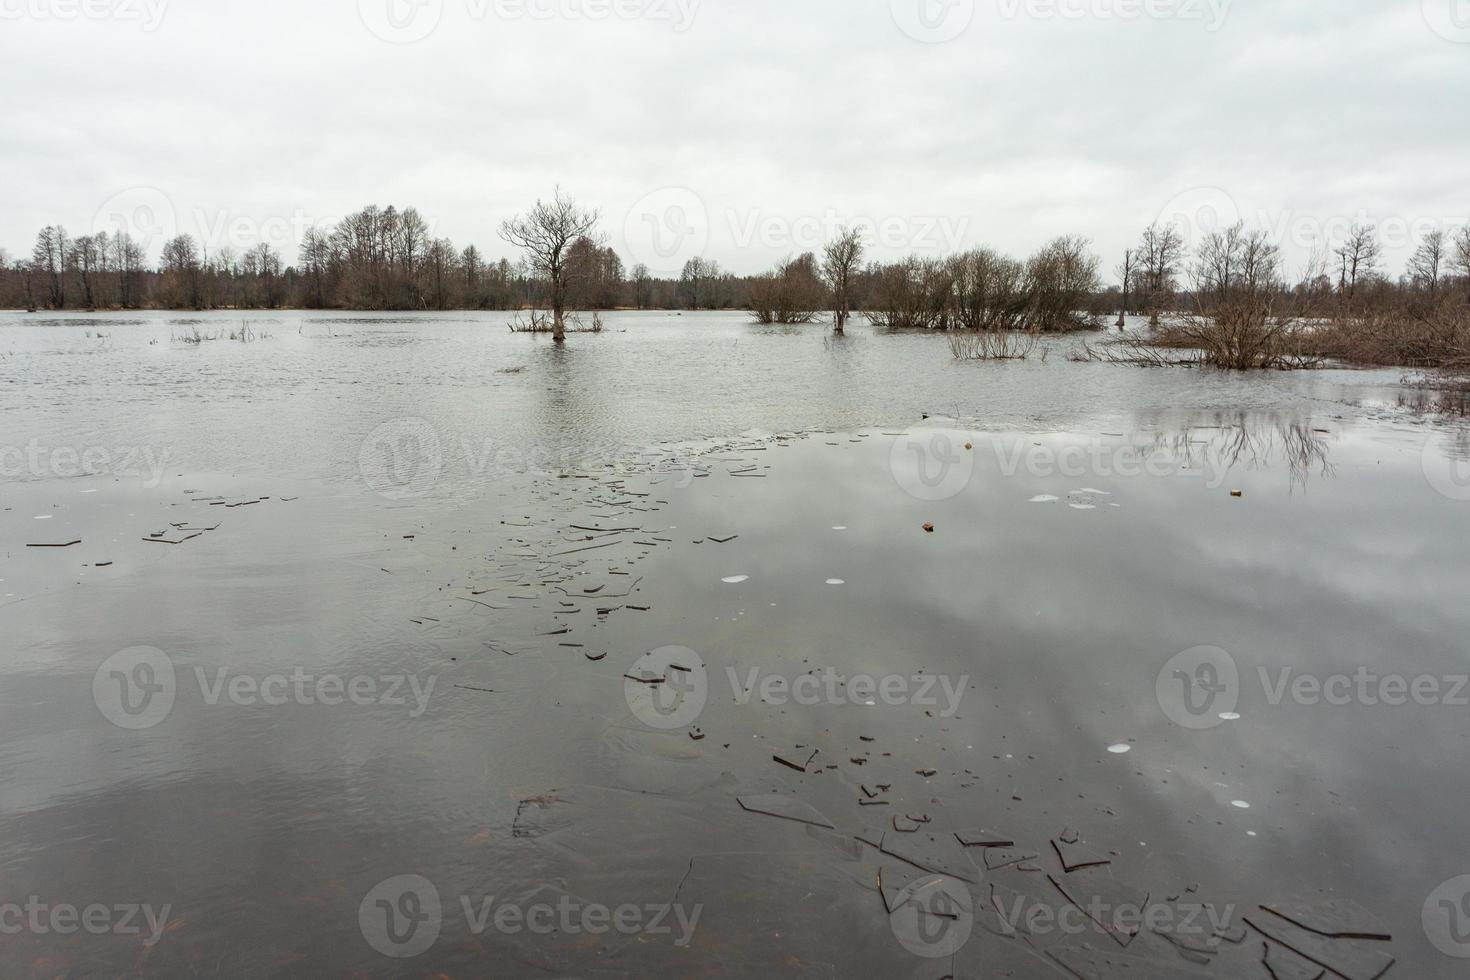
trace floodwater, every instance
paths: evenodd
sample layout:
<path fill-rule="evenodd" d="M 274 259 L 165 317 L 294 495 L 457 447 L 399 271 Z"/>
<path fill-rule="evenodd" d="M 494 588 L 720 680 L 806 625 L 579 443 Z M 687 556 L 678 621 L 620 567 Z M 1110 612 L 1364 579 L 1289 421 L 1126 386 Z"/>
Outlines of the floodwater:
<path fill-rule="evenodd" d="M 8 316 L 0 321 L 0 636 L 0 976 L 1008 977 L 1455 977 L 1470 956 L 1469 673 L 1470 439 L 1455 424 L 1404 410 L 1396 371 L 1234 375 L 1068 362 L 1075 339 L 1052 341 L 1044 363 L 954 364 L 943 338 L 751 326 L 740 315 L 621 314 L 561 349 L 505 330 L 505 315 L 363 316 L 282 313 L 249 318 L 252 342 L 178 340 L 240 329 L 238 315 Z"/>

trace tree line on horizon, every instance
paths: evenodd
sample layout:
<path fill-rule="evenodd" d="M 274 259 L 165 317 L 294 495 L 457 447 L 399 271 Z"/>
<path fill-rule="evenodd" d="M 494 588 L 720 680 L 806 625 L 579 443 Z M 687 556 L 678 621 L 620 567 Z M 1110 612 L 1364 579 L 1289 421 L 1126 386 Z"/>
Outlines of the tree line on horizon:
<path fill-rule="evenodd" d="M 1470 302 L 1470 228 L 1428 231 L 1397 281 L 1383 270 L 1383 250 L 1373 227 L 1356 224 L 1328 255 L 1318 256 L 1297 282 L 1286 282 L 1280 252 L 1264 232 L 1240 224 L 1208 233 L 1192 251 L 1177 226 L 1148 226 L 1115 271 L 1116 284 L 1102 286 L 1101 260 L 1082 236 L 1060 236 L 1023 260 L 982 247 L 944 258 L 913 256 L 893 262 L 864 262 L 865 244 L 857 231 L 843 229 L 821 252 L 793 256 L 768 273 L 739 277 L 700 255 L 687 260 L 678 279 L 654 277 L 642 263 L 629 269 L 597 233 L 598 212 L 581 208 L 559 191 L 552 200 L 501 226 L 501 237 L 523 253 L 517 261 L 487 259 L 475 245 L 459 248 L 447 238 L 435 238 L 417 209 L 369 206 L 326 229 L 308 229 L 291 263 L 267 242 L 241 252 L 227 247 L 208 251 L 187 233 L 164 242 L 158 262 L 150 266 L 142 244 L 126 232 L 72 236 L 59 224 L 40 229 L 30 258 L 11 259 L 0 249 L 0 307 L 30 309 L 166 309 L 537 310 L 673 309 L 747 309 L 760 323 L 810 323 L 829 316 L 839 333 L 856 311 L 885 328 L 1053 331 L 1100 325 L 1105 314 L 1164 314 L 1241 281 L 1279 293 L 1332 294 L 1340 304 L 1363 309 L 1387 308 L 1415 295 L 1434 297 L 1459 289 Z M 547 230 L 555 231 L 552 250 L 542 250 Z M 537 217 L 562 224 L 538 228 Z"/>

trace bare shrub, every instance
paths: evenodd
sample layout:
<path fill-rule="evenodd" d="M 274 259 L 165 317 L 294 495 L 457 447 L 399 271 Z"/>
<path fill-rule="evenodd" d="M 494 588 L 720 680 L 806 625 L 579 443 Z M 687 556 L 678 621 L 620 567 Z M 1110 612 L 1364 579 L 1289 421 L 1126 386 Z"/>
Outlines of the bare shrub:
<path fill-rule="evenodd" d="M 953 285 L 953 316 L 958 326 L 969 331 L 1007 331 L 1025 328 L 1030 320 L 1032 303 L 1027 281 L 1027 270 L 1021 263 L 983 247 L 951 258 L 949 272 Z"/>
<path fill-rule="evenodd" d="M 1457 372 L 1470 371 L 1470 306 L 1457 299 L 1446 298 L 1431 306 L 1399 305 L 1391 308 L 1351 313 L 1336 317 L 1320 331 L 1320 344 L 1329 355 L 1350 363 L 1379 366 L 1392 365 Z"/>
<path fill-rule="evenodd" d="M 558 333 L 558 326 L 552 313 L 532 310 L 527 314 L 518 314 L 509 326 L 510 332 L 535 334 L 550 333 L 554 335 Z M 594 313 L 590 323 L 583 321 L 580 314 L 572 314 L 564 316 L 561 326 L 561 333 L 602 333 L 605 329 L 599 313 Z"/>
<path fill-rule="evenodd" d="M 1146 367 L 1195 366 L 1203 363 L 1203 352 L 1186 348 L 1181 354 L 1140 337 L 1125 337 L 1097 344 L 1085 342 L 1068 354 L 1068 360 L 1075 362 L 1095 362 L 1132 365 Z"/>
<path fill-rule="evenodd" d="M 954 357 L 960 360 L 1025 360 L 1035 351 L 1039 339 L 1035 331 L 1004 330 L 958 330 L 950 331 L 947 338 Z"/>
<path fill-rule="evenodd" d="M 747 307 L 760 324 L 808 324 L 818 319 L 827 292 L 818 277 L 815 257 L 809 252 L 796 259 L 784 262 L 776 272 L 757 277 L 751 283 L 747 292 Z"/>
<path fill-rule="evenodd" d="M 912 257 L 901 262 L 873 269 L 869 293 L 869 306 L 865 314 L 875 326 L 888 329 L 923 329 L 944 328 L 950 325 L 950 300 L 953 283 L 953 275 L 948 263 Z"/>
<path fill-rule="evenodd" d="M 1317 366 L 1324 358 L 1315 326 L 1325 306 L 1325 295 L 1309 285 L 1320 278 L 1309 268 L 1300 287 L 1288 290 L 1282 280 L 1280 251 L 1261 231 L 1248 232 L 1243 223 L 1209 234 L 1200 245 L 1193 271 L 1194 309 L 1155 326 L 1150 342 L 1155 346 L 1198 349 L 1202 363 L 1227 370 L 1296 369 Z"/>

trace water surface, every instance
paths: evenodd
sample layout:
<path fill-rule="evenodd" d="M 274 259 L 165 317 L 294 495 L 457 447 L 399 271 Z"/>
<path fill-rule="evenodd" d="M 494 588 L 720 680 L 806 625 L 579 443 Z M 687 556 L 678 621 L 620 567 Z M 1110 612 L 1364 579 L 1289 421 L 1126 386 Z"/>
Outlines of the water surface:
<path fill-rule="evenodd" d="M 161 936 L 22 930 L 0 950 L 5 975 L 718 976 L 1071 976 L 1144 975 L 1074 958 L 1079 947 L 1163 963 L 1168 976 L 1266 977 L 1260 935 L 1212 942 L 1197 964 L 1151 930 L 1123 947 L 1097 929 L 1009 937 L 984 913 L 959 951 L 906 947 L 879 894 L 925 874 L 900 853 L 931 835 L 950 869 L 974 867 L 973 896 L 1067 904 L 1047 875 L 1101 889 L 1098 878 L 1058 866 L 1068 835 L 1107 858 L 1106 879 L 1160 902 L 1195 895 L 1240 922 L 1271 903 L 1350 901 L 1391 933 L 1392 976 L 1457 976 L 1424 929 L 1425 905 L 1440 884 L 1470 872 L 1465 838 L 1467 706 L 1275 696 L 1278 684 L 1359 674 L 1451 680 L 1469 672 L 1463 432 L 1399 409 L 1396 373 L 1230 375 L 1068 363 L 1063 338 L 1043 364 L 952 364 L 942 338 L 755 328 L 736 315 L 622 314 L 563 349 L 506 331 L 501 317 L 253 316 L 257 342 L 184 344 L 169 336 L 238 327 L 234 316 L 9 317 L 1 326 L 0 434 L 6 447 L 0 585 L 7 654 L 0 676 L 0 877 L 6 901 L 170 907 Z M 676 907 L 699 917 L 693 931 L 544 935 L 476 920 L 489 907 Z M 408 959 L 363 916 L 378 888 L 406 916 L 406 881 L 429 883 L 443 906 L 432 943 Z M 1201 648 L 1225 653 L 1238 676 L 1217 705 L 1169 687 L 1177 670 L 1196 678 Z M 693 669 L 677 686 L 703 709 L 648 713 L 629 674 Z M 982 828 L 1012 838 L 1028 860 L 995 870 L 952 835 Z M 741 806 L 773 795 L 809 806 L 829 830 Z M 167 671 L 176 683 L 169 703 L 114 695 Z M 359 702 L 322 703 L 321 677 L 361 682 Z M 818 682 L 809 704 L 760 683 Z M 896 698 L 862 688 L 864 676 L 908 685 Z"/>

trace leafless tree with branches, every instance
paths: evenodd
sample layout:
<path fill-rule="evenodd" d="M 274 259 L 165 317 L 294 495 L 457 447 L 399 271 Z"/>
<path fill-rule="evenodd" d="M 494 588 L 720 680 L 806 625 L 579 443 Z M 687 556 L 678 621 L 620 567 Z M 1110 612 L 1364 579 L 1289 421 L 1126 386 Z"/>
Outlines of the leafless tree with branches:
<path fill-rule="evenodd" d="M 1366 278 L 1375 271 L 1382 252 L 1375 228 L 1368 226 L 1354 224 L 1351 228 L 1345 241 L 1335 252 L 1341 263 L 1340 288 L 1350 299 L 1355 295 L 1359 281 Z"/>
<path fill-rule="evenodd" d="M 1437 292 L 1446 262 L 1447 235 L 1443 229 L 1434 229 L 1426 233 L 1411 259 L 1409 269 L 1414 279 L 1425 286 L 1432 301 Z"/>
<path fill-rule="evenodd" d="M 567 258 L 570 247 L 581 238 L 592 238 L 599 219 L 599 213 L 593 209 L 584 209 L 558 187 L 550 201 L 538 200 L 535 206 L 525 214 L 505 221 L 500 228 L 500 236 L 508 243 L 523 250 L 528 262 L 537 273 L 548 280 L 552 315 L 553 339 L 558 345 L 565 342 L 566 328 Z"/>
<path fill-rule="evenodd" d="M 823 279 L 832 293 L 834 333 L 843 334 L 852 309 L 852 285 L 865 251 L 865 246 L 861 232 L 855 229 L 842 228 L 834 241 L 825 246 L 821 271 Z"/>

